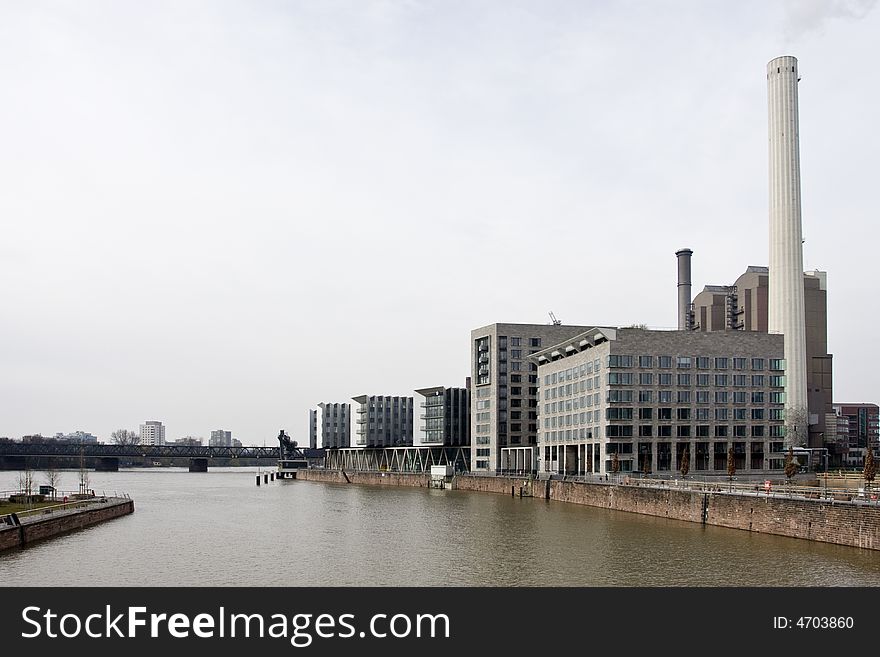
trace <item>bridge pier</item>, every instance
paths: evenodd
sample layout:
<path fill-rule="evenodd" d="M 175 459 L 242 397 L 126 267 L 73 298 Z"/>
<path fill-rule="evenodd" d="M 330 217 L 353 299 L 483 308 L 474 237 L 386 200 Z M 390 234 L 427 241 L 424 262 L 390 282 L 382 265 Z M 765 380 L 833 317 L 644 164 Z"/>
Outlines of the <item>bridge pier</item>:
<path fill-rule="evenodd" d="M 115 457 L 109 457 L 105 458 L 96 458 L 94 462 L 95 464 L 95 470 L 99 472 L 117 472 L 119 469 L 119 459 Z"/>
<path fill-rule="evenodd" d="M 208 472 L 208 458 L 190 458 L 189 471 L 191 472 Z"/>

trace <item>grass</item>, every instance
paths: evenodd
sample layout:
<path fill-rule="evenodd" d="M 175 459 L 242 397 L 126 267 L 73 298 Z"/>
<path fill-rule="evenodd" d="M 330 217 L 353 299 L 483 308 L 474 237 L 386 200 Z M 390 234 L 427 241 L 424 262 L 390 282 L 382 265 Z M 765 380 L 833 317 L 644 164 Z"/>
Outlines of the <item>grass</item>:
<path fill-rule="evenodd" d="M 63 502 L 60 500 L 48 500 L 41 502 L 33 502 L 29 504 L 10 503 L 8 500 L 0 500 L 0 516 L 12 513 L 18 513 L 24 511 L 36 509 L 59 504 Z"/>

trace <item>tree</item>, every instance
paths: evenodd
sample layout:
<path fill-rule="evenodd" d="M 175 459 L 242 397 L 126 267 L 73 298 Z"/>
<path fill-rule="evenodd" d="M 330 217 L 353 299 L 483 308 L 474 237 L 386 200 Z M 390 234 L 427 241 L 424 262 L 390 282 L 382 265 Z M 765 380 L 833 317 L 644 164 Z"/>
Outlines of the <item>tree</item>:
<path fill-rule="evenodd" d="M 645 476 L 651 473 L 649 454 L 645 454 L 643 458 L 643 464 L 642 471 Z"/>
<path fill-rule="evenodd" d="M 56 496 L 56 491 L 59 486 L 61 477 L 60 471 L 55 468 L 53 463 L 45 470 L 45 478 L 46 482 L 52 489 L 52 496 L 54 500 Z"/>
<path fill-rule="evenodd" d="M 616 474 L 620 472 L 620 465 L 619 458 L 617 452 L 612 453 L 612 460 L 611 465 L 612 473 Z"/>
<path fill-rule="evenodd" d="M 89 474 L 85 466 L 84 452 L 81 447 L 80 452 L 79 481 L 79 493 L 84 495 L 88 493 L 89 490 L 90 480 Z"/>
<path fill-rule="evenodd" d="M 19 491 L 28 496 L 32 494 L 34 483 L 34 478 L 33 471 L 27 465 L 24 470 L 19 473 Z"/>
<path fill-rule="evenodd" d="M 866 488 L 869 488 L 875 478 L 877 470 L 872 448 L 869 444 L 867 453 L 864 462 L 863 476 L 866 483 Z"/>
<path fill-rule="evenodd" d="M 689 461 L 689 446 L 685 445 L 683 450 L 681 459 L 680 464 L 680 470 L 682 477 L 686 477 L 689 471 L 690 466 Z"/>
<path fill-rule="evenodd" d="M 727 472 L 731 482 L 736 472 L 734 452 L 733 447 L 730 447 L 728 451 L 727 458 Z"/>
<path fill-rule="evenodd" d="M 799 467 L 799 464 L 794 454 L 793 447 L 789 447 L 789 451 L 785 458 L 784 465 L 784 472 L 790 484 Z"/>
<path fill-rule="evenodd" d="M 111 433 L 111 438 L 116 445 L 136 445 L 140 443 L 140 438 L 138 434 L 133 431 L 131 431 L 124 429 L 119 429 Z"/>

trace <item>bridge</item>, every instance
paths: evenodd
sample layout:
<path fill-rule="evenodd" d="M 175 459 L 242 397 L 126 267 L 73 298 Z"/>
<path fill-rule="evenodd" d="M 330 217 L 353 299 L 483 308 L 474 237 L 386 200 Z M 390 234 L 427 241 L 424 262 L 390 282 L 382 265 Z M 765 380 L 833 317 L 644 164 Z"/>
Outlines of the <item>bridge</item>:
<path fill-rule="evenodd" d="M 76 467 L 82 459 L 90 466 L 99 470 L 114 471 L 119 468 L 120 459 L 147 466 L 157 463 L 170 464 L 175 460 L 188 460 L 191 471 L 206 471 L 209 463 L 213 460 L 215 465 L 232 465 L 240 461 L 251 461 L 255 464 L 268 461 L 274 463 L 279 460 L 279 446 L 262 446 L 210 447 L 194 445 L 128 445 L 62 442 L 23 442 L 0 442 L 0 469 L 23 469 L 27 467 L 39 468 L 60 462 L 76 462 L 68 467 Z M 323 462 L 324 449 L 300 449 L 303 457 L 311 461 Z"/>

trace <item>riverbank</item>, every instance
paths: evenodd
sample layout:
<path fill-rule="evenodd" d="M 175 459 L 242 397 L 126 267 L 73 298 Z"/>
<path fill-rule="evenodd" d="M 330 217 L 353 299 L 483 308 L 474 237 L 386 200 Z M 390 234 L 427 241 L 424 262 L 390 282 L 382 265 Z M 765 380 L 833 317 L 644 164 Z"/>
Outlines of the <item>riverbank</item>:
<path fill-rule="evenodd" d="M 524 477 L 461 475 L 452 478 L 447 487 L 456 490 L 487 492 L 524 497 L 534 497 L 735 529 L 777 535 L 875 550 L 880 550 L 880 506 L 850 501 L 841 501 L 781 495 L 748 494 L 743 491 L 707 490 L 678 489 L 651 485 L 650 480 L 637 480 L 632 483 L 615 483 L 551 480 L 530 480 Z M 297 480 L 371 485 L 430 487 L 430 475 L 421 474 L 376 472 L 349 472 L 312 469 L 298 471 Z"/>
<path fill-rule="evenodd" d="M 0 523 L 0 551 L 24 545 L 133 513 L 134 509 L 134 501 L 128 498 L 102 497 L 79 502 L 66 508 L 56 508 L 41 509 L 32 514 L 20 516 L 16 513 L 14 524 Z"/>

